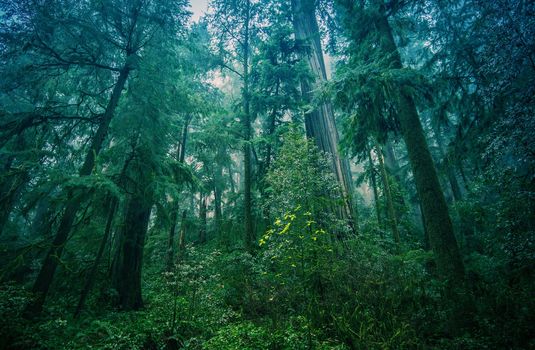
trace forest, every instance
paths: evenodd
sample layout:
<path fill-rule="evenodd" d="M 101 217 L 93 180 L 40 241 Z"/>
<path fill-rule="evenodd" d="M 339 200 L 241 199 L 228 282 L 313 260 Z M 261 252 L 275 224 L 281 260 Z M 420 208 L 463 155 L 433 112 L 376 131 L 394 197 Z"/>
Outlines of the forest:
<path fill-rule="evenodd" d="M 52 349 L 169 350 L 535 349 L 535 1 L 529 0 L 0 0 L 0 350 Z"/>

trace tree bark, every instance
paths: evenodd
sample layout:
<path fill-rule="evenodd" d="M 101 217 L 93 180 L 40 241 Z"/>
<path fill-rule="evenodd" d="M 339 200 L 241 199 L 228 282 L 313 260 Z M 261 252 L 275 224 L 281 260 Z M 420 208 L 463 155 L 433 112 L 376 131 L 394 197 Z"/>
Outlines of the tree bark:
<path fill-rule="evenodd" d="M 412 96 L 408 92 L 401 90 L 398 97 L 398 118 L 403 138 L 406 144 L 409 157 L 428 232 L 431 247 L 434 253 L 438 269 L 441 275 L 457 286 L 462 286 L 464 282 L 464 266 L 452 225 L 444 195 L 442 191 L 432 157 L 428 147 L 423 128 Z M 378 33 L 381 37 L 381 44 L 385 54 L 391 57 L 390 67 L 397 69 L 403 68 L 402 62 L 383 5 L 381 9 L 381 14 L 376 23 Z"/>
<path fill-rule="evenodd" d="M 118 292 L 118 298 L 116 302 L 116 306 L 123 311 L 140 309 L 143 305 L 141 289 L 141 276 L 143 260 L 143 250 L 151 212 L 152 204 L 145 200 L 141 195 L 136 193 L 130 199 L 126 211 L 124 226 L 121 231 L 117 246 L 117 252 L 112 271 L 112 287 Z"/>
<path fill-rule="evenodd" d="M 353 189 L 349 163 L 345 158 L 341 157 L 338 147 L 339 141 L 338 132 L 336 128 L 334 114 L 330 103 L 324 103 L 320 106 L 305 114 L 305 125 L 307 137 L 314 140 L 319 149 L 331 157 L 331 167 L 339 184 L 344 201 L 343 205 L 334 209 L 338 217 L 347 221 L 355 234 L 358 230 L 357 214 L 352 199 Z M 296 39 L 304 45 L 306 50 L 305 58 L 315 79 L 312 84 L 305 80 L 300 81 L 304 101 L 311 104 L 314 97 L 314 90 L 323 82 L 327 81 L 327 76 L 316 16 L 314 0 L 292 0 L 292 10 L 294 17 L 293 23 Z"/>
<path fill-rule="evenodd" d="M 409 95 L 402 93 L 400 99 L 399 121 L 406 145 L 413 172 L 417 190 L 419 195 L 431 245 L 437 261 L 437 265 L 443 276 L 458 282 L 464 280 L 464 267 L 457 243 L 445 198 L 440 186 L 437 173 L 427 145 L 423 129 L 413 100 Z"/>

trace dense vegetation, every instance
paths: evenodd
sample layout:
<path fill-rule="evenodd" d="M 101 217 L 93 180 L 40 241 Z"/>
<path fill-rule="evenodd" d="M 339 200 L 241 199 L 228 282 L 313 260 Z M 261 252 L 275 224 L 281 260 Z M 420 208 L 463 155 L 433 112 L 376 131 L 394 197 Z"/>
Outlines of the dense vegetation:
<path fill-rule="evenodd" d="M 524 0 L 211 0 L 203 17 L 193 19 L 190 9 L 204 1 L 170 0 L 0 0 L 0 349 L 534 349 L 535 345 L 535 2 Z"/>

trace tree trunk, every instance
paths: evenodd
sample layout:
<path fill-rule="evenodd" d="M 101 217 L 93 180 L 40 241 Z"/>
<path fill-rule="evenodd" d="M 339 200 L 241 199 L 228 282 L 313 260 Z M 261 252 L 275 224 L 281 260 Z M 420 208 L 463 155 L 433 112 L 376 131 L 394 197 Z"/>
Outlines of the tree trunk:
<path fill-rule="evenodd" d="M 391 194 L 390 185 L 384 162 L 384 160 L 381 148 L 378 144 L 375 145 L 376 152 L 379 163 L 379 166 L 383 184 L 383 187 L 387 205 L 387 211 L 390 225 L 395 242 L 399 245 L 400 243 L 400 238 L 397 223 L 396 215 Z"/>
<path fill-rule="evenodd" d="M 173 204 L 171 216 L 171 226 L 169 230 L 168 241 L 167 257 L 166 268 L 167 271 L 172 271 L 174 264 L 174 256 L 175 254 L 174 241 L 176 233 L 176 229 L 178 218 L 178 204 Z"/>
<path fill-rule="evenodd" d="M 462 164 L 462 159 L 458 158 L 457 163 L 456 161 L 457 167 L 461 176 L 462 181 L 464 185 L 464 190 L 468 192 L 471 192 L 469 185 L 470 185 L 469 181 L 466 176 L 464 169 L 463 162 Z"/>
<path fill-rule="evenodd" d="M 443 275 L 458 282 L 462 281 L 464 277 L 464 268 L 462 260 L 454 233 L 445 198 L 440 186 L 437 173 L 425 139 L 424 132 L 413 101 L 409 95 L 402 93 L 400 97 L 400 108 L 399 119 L 402 132 L 407 145 L 407 149 L 423 211 L 431 246 L 435 254 L 437 265 Z"/>
<path fill-rule="evenodd" d="M 179 237 L 179 248 L 180 254 L 183 254 L 185 250 L 186 240 L 186 236 L 185 238 L 186 232 L 186 220 L 187 210 L 184 210 L 182 213 L 181 227 Z"/>
<path fill-rule="evenodd" d="M 251 8 L 250 0 L 247 0 L 247 4 L 244 33 L 243 54 L 243 88 L 242 92 L 243 104 L 243 114 L 242 121 L 244 140 L 243 148 L 244 158 L 244 224 L 245 228 L 244 237 L 245 248 L 250 251 L 253 249 L 255 238 L 253 228 L 252 199 L 252 173 L 251 150 L 251 142 L 252 130 L 251 123 L 249 73 L 249 58 L 250 54 L 249 39 Z"/>
<path fill-rule="evenodd" d="M 409 94 L 402 91 L 399 97 L 399 113 L 398 117 L 403 137 L 407 146 L 407 150 L 413 172 L 416 185 L 422 208 L 431 246 L 434 253 L 438 269 L 443 276 L 458 284 L 462 284 L 464 277 L 464 267 L 455 236 L 444 195 L 441 189 L 437 173 L 430 153 L 427 144 L 424 133 L 413 99 Z M 386 18 L 384 17 L 381 28 L 390 48 L 388 52 L 395 53 L 397 68 L 402 68 L 401 60 Z"/>
<path fill-rule="evenodd" d="M 390 173 L 395 178 L 398 183 L 401 183 L 400 166 L 391 143 L 391 141 L 387 141 L 383 148 L 384 162 L 387 169 Z"/>
<path fill-rule="evenodd" d="M 54 239 L 31 291 L 35 294 L 35 299 L 26 306 L 25 314 L 29 316 L 40 313 L 47 295 L 60 259 L 69 234 L 75 219 L 77 213 L 84 199 L 82 195 L 76 195 L 71 192 L 69 192 L 66 206 Z M 96 157 L 99 153 L 103 144 L 116 108 L 120 99 L 121 93 L 124 87 L 130 72 L 130 68 L 126 65 L 121 71 L 99 126 L 97 132 L 93 138 L 91 145 L 86 155 L 85 160 L 79 172 L 79 176 L 89 176 L 93 171 L 95 163 Z"/>
<path fill-rule="evenodd" d="M 213 193 L 214 191 L 214 209 L 216 237 L 221 238 L 222 230 L 222 182 L 223 177 L 222 170 L 222 166 L 218 161 L 215 165 L 214 180 Z M 222 152 L 220 148 L 219 153 L 219 159 L 223 159 L 221 158 Z"/>
<path fill-rule="evenodd" d="M 174 263 L 175 249 L 174 242 L 176 234 L 176 228 L 178 219 L 179 203 L 178 204 L 178 197 L 172 205 L 171 214 L 171 225 L 169 230 L 168 241 L 168 250 L 166 267 L 167 271 L 172 271 Z M 189 127 L 189 124 L 192 118 L 188 115 L 184 120 L 184 124 L 182 130 L 181 139 L 178 150 L 178 161 L 183 164 L 185 159 L 187 139 Z"/>
<path fill-rule="evenodd" d="M 423 236 L 424 250 L 429 251 L 431 248 L 429 238 L 429 236 L 426 224 L 425 216 L 423 212 L 422 206 L 419 203 L 418 206 L 422 222 L 423 232 Z"/>
<path fill-rule="evenodd" d="M 125 221 L 118 240 L 116 257 L 112 271 L 112 287 L 118 292 L 118 298 L 115 305 L 122 310 L 135 310 L 139 309 L 143 306 L 141 290 L 141 277 L 143 258 L 143 251 L 152 205 L 145 200 L 140 194 L 134 194 L 130 199 L 126 210 Z"/>
<path fill-rule="evenodd" d="M 261 169 L 259 170 L 260 186 L 260 194 L 264 201 L 263 214 L 264 224 L 266 229 L 271 224 L 269 198 L 269 192 L 266 191 L 267 184 L 266 181 L 266 176 L 268 172 L 271 165 L 271 161 L 273 156 L 273 148 L 272 143 L 277 141 L 273 137 L 276 129 L 277 115 L 277 108 L 273 108 L 270 114 L 268 121 L 268 127 L 264 137 L 268 138 L 264 159 Z M 278 81 L 275 90 L 275 96 L 279 96 L 279 89 L 280 85 Z"/>
<path fill-rule="evenodd" d="M 371 150 L 367 150 L 368 161 L 369 163 L 371 173 L 370 175 L 371 181 L 374 197 L 374 201 L 376 214 L 379 226 L 382 226 L 382 223 L 379 202 L 379 198 L 377 184 L 375 169 L 375 168 L 371 154 Z"/>
<path fill-rule="evenodd" d="M 406 144 L 409 157 L 428 232 L 430 242 L 440 274 L 455 285 L 460 286 L 464 284 L 464 267 L 453 228 L 445 198 L 440 186 L 438 176 L 426 140 L 423 128 L 414 102 L 410 93 L 401 90 L 398 97 L 398 119 L 400 124 L 401 132 Z M 380 16 L 376 22 L 377 31 L 382 39 L 380 43 L 386 55 L 391 57 L 390 67 L 396 69 L 404 68 L 389 24 L 386 16 L 384 6 L 382 6 Z"/>
<path fill-rule="evenodd" d="M 344 199 L 344 205 L 334 209 L 338 217 L 347 221 L 355 234 L 358 230 L 357 216 L 352 198 L 353 189 L 349 163 L 346 159 L 341 157 L 338 148 L 339 138 L 332 107 L 329 103 L 325 103 L 305 115 L 305 125 L 307 136 L 314 140 L 319 149 L 330 156 L 332 162 L 331 166 L 338 182 Z M 327 77 L 316 16 L 314 0 L 292 0 L 292 11 L 294 15 L 293 23 L 296 39 L 304 45 L 306 50 L 306 59 L 316 82 L 311 83 L 305 80 L 300 81 L 304 101 L 311 104 L 314 97 L 314 92 L 320 83 L 327 81 Z"/>
<path fill-rule="evenodd" d="M 96 274 L 106 246 L 109 240 L 110 235 L 113 221 L 118 204 L 118 200 L 115 198 L 109 200 L 108 206 L 106 206 L 109 210 L 104 233 L 98 251 L 91 269 L 88 274 L 83 288 L 73 317 L 76 319 L 78 318 L 84 306 L 86 299 L 90 292 L 95 280 Z"/>
<path fill-rule="evenodd" d="M 204 243 L 206 242 L 207 220 L 207 199 L 205 195 L 201 193 L 200 204 L 199 212 L 200 222 L 199 235 L 198 239 L 200 244 Z"/>
<path fill-rule="evenodd" d="M 189 122 L 190 124 L 192 118 L 191 116 L 187 116 L 184 121 L 181 138 L 179 150 L 179 159 L 178 159 L 180 163 L 184 163 L 186 151 L 186 147 L 189 128 Z"/>
<path fill-rule="evenodd" d="M 228 166 L 229 180 L 230 190 L 232 194 L 236 194 L 236 186 L 234 181 L 232 165 L 229 162 Z"/>

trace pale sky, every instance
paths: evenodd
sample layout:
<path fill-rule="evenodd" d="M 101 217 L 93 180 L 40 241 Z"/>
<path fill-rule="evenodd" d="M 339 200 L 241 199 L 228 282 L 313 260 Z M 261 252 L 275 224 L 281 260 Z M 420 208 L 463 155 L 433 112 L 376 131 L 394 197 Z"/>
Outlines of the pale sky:
<path fill-rule="evenodd" d="M 204 12 L 206 12 L 208 4 L 208 0 L 191 0 L 190 2 L 191 8 L 192 13 L 193 11 L 192 20 L 194 21 L 198 21 L 198 19 L 202 16 Z"/>

